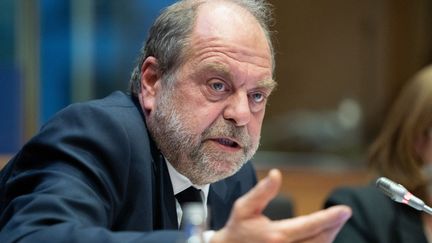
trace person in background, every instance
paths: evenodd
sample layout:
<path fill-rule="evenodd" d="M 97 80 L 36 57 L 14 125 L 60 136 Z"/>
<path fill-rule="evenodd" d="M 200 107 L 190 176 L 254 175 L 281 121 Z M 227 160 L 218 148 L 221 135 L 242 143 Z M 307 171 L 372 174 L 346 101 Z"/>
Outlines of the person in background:
<path fill-rule="evenodd" d="M 183 201 L 192 199 L 209 206 L 209 230 L 204 234 L 207 242 L 330 242 L 352 213 L 347 206 L 338 206 L 296 218 L 272 221 L 261 213 L 267 204 L 278 192 L 282 179 L 279 170 L 271 170 L 266 178 L 257 183 L 254 169 L 249 161 L 257 149 L 267 100 L 277 83 L 273 80 L 274 56 L 267 20 L 271 18 L 268 3 L 256 0 L 187 0 L 178 2 L 165 9 L 154 23 L 131 79 L 130 95 L 119 91 L 103 99 L 74 104 L 57 113 L 22 149 L 3 169 L 0 176 L 0 242 L 117 242 L 180 242 L 184 236 L 180 229 Z M 193 192 L 184 197 L 183 191 Z"/>
<path fill-rule="evenodd" d="M 419 71 L 404 87 L 392 107 L 376 139 L 370 146 L 368 162 L 371 170 L 375 176 L 382 176 L 404 186 L 409 191 L 430 205 L 432 201 L 432 64 Z M 413 242 L 420 243 L 432 242 L 432 216 L 405 205 L 393 201 L 376 188 L 374 179 L 370 185 L 362 187 L 351 187 L 339 188 L 332 192 L 325 203 L 325 207 L 340 204 L 349 205 L 353 211 L 353 215 L 337 236 L 335 242 L 360 242 L 392 243 Z"/>

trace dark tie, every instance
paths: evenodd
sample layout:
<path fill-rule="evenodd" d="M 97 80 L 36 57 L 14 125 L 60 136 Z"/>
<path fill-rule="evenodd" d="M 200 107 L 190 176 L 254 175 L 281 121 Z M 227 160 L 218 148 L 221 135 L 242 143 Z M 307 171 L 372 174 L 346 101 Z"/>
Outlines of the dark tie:
<path fill-rule="evenodd" d="M 183 207 L 183 204 L 191 202 L 202 202 L 201 191 L 201 190 L 194 188 L 196 187 L 191 186 L 190 187 L 175 195 L 180 205 Z"/>
<path fill-rule="evenodd" d="M 175 196 L 179 203 L 183 211 L 184 214 L 185 212 L 184 204 L 195 202 L 203 203 L 203 201 L 201 195 L 201 190 L 197 189 L 192 186 L 190 186 L 190 187 L 175 195 Z"/>

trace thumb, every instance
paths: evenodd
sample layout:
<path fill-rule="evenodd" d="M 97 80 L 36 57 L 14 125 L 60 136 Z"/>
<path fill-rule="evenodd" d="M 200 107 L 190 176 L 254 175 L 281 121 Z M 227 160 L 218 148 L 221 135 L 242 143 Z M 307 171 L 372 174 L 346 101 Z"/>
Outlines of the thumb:
<path fill-rule="evenodd" d="M 234 220 L 249 218 L 256 215 L 261 214 L 262 212 L 269 202 L 272 199 L 276 196 L 279 191 L 282 181 L 282 177 L 280 171 L 276 169 L 271 169 L 266 178 L 262 179 L 258 184 L 247 193 L 236 201 L 233 209 L 232 216 Z"/>

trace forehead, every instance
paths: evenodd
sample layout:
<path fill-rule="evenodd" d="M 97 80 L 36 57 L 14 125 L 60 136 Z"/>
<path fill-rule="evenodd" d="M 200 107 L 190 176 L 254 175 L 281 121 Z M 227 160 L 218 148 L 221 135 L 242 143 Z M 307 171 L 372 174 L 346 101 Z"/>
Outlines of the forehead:
<path fill-rule="evenodd" d="M 234 57 L 240 61 L 248 61 L 259 66 L 268 67 L 272 67 L 271 53 L 268 41 L 264 32 L 260 25 L 253 15 L 241 7 L 233 3 L 224 1 L 210 1 L 199 6 L 191 38 L 192 51 L 203 54 L 199 52 L 220 52 L 230 57 Z"/>
<path fill-rule="evenodd" d="M 248 37 L 253 34 L 263 34 L 260 25 L 253 15 L 249 11 L 238 5 L 232 2 L 222 1 L 210 1 L 200 5 L 198 9 L 195 24 L 195 31 L 199 32 L 204 35 L 204 34 L 223 35 L 228 38 L 235 36 L 245 35 Z"/>

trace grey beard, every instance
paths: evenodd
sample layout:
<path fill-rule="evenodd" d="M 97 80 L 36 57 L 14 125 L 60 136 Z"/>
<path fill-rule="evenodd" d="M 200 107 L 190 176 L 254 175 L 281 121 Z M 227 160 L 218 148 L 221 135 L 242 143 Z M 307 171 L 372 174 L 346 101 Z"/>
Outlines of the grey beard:
<path fill-rule="evenodd" d="M 191 132 L 186 125 L 186 119 L 180 113 L 174 103 L 171 94 L 164 94 L 157 104 L 157 108 L 147 119 L 150 132 L 162 153 L 179 172 L 190 179 L 194 184 L 201 185 L 215 182 L 231 175 L 238 171 L 253 155 L 256 151 L 258 147 L 258 143 L 254 144 L 247 133 L 246 128 L 242 127 L 236 127 L 232 122 L 219 118 L 200 135 L 196 135 Z M 221 136 L 232 137 L 238 140 L 243 146 L 243 153 L 235 158 L 229 157 L 222 151 L 216 149 L 206 148 L 203 141 L 212 136 Z M 227 164 L 224 163 L 229 163 L 230 170 L 222 170 L 220 167 Z"/>

